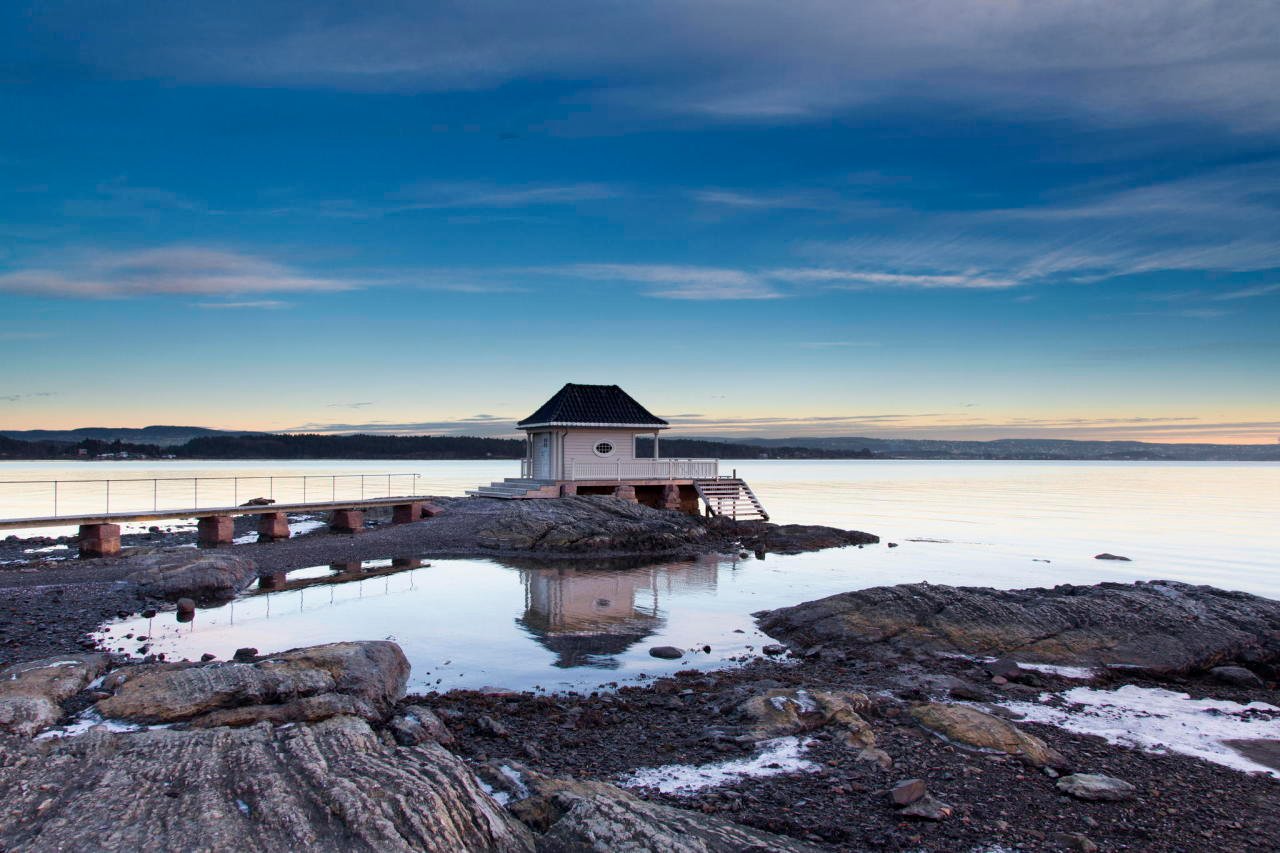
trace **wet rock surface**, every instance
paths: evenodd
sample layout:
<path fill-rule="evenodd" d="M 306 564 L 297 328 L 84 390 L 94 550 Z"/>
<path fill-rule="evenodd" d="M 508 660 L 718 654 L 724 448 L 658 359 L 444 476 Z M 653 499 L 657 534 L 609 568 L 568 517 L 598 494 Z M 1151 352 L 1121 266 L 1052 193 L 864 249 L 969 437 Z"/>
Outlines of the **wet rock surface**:
<path fill-rule="evenodd" d="M 756 850 L 817 851 L 813 845 L 748 827 L 720 817 L 646 801 L 607 782 L 548 777 L 517 763 L 508 763 L 486 775 L 511 798 L 509 809 L 538 834 L 538 851 L 616 850 L 685 853 Z"/>
<path fill-rule="evenodd" d="M 860 653 L 947 652 L 990 656 L 1017 655 L 1020 660 L 1062 664 L 1109 665 L 1140 669 L 1153 674 L 1175 675 L 1238 661 L 1262 666 L 1280 658 L 1280 603 L 1244 593 L 1164 581 L 1003 591 L 983 588 L 912 584 L 865 589 L 759 614 L 762 630 L 797 647 L 823 645 Z"/>
<path fill-rule="evenodd" d="M 369 720 L 383 720 L 404 692 L 411 667 L 398 645 L 383 640 L 322 645 L 288 651 L 253 662 L 208 663 L 197 665 L 147 665 L 121 670 L 103 683 L 114 694 L 98 702 L 96 708 L 104 718 L 147 724 L 186 722 L 196 726 L 247 725 L 264 720 L 277 723 L 314 721 L 340 715 L 353 715 Z"/>
<path fill-rule="evenodd" d="M 246 557 L 227 552 L 210 551 L 198 552 L 184 551 L 164 552 L 136 557 L 131 564 L 136 569 L 126 576 L 127 581 L 136 585 L 144 596 L 174 601 L 184 598 L 206 601 L 229 599 L 249 586 L 258 577 L 255 563 Z"/>
<path fill-rule="evenodd" d="M 29 736 L 55 724 L 62 716 L 61 704 L 82 690 L 105 670 L 109 659 L 103 654 L 82 655 L 66 655 L 12 665 L 0 670 L 0 730 Z"/>
<path fill-rule="evenodd" d="M 284 728 L 263 724 L 240 729 L 162 730 L 120 734 L 97 731 L 74 738 L 5 744 L 0 769 L 0 846 L 7 850 L 308 850 L 532 851 L 532 835 L 484 792 L 463 762 L 433 742 L 407 747 L 388 746 L 364 721 L 341 716 L 319 724 Z"/>

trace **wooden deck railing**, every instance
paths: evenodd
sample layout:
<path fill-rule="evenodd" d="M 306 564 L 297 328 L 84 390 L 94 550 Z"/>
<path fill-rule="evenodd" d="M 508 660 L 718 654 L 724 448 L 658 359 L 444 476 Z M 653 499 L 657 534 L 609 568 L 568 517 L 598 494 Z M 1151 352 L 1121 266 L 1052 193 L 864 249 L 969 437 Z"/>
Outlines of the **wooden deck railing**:
<path fill-rule="evenodd" d="M 715 479 L 718 475 L 718 459 L 643 459 L 591 462 L 571 461 L 567 472 L 569 480 L 618 480 L 641 479 Z"/>

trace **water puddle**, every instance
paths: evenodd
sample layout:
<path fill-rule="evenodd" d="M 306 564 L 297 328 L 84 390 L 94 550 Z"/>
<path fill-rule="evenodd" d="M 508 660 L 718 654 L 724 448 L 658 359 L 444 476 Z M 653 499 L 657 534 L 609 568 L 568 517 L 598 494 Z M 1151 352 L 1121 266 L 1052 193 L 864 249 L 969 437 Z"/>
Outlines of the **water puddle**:
<path fill-rule="evenodd" d="M 724 667 L 754 656 L 770 639 L 757 630 L 750 613 L 888 581 L 877 554 L 896 564 L 891 549 L 851 548 L 787 557 L 704 556 L 697 559 L 654 563 L 573 561 L 558 563 L 398 559 L 320 565 L 260 578 L 254 587 L 228 604 L 199 610 L 185 623 L 166 611 L 149 620 L 138 617 L 106 623 L 95 635 L 101 647 L 136 656 L 164 653 L 169 660 L 198 659 L 207 654 L 229 660 L 239 648 L 252 647 L 264 654 L 326 642 L 389 639 L 401 644 L 412 665 L 410 691 L 490 687 L 559 691 L 595 689 L 690 668 Z M 690 651 L 680 660 L 652 658 L 648 649 L 663 644 Z"/>

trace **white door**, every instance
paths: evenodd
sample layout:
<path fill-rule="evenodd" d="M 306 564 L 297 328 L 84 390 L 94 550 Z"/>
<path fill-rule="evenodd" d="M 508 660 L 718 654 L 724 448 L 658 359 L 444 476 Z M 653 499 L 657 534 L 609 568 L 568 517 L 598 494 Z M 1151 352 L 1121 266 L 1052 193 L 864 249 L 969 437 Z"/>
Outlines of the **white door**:
<path fill-rule="evenodd" d="M 551 433 L 536 433 L 534 437 L 534 463 L 533 478 L 538 479 L 552 479 L 551 446 Z"/>

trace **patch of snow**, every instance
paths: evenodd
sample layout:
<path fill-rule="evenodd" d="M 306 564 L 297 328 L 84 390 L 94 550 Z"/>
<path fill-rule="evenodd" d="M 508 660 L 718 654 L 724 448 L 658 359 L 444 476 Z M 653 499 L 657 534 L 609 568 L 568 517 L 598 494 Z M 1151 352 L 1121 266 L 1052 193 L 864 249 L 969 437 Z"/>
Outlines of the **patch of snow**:
<path fill-rule="evenodd" d="M 762 751 L 753 757 L 733 760 L 700 766 L 679 764 L 637 770 L 620 779 L 618 783 L 623 787 L 648 788 L 679 796 L 690 796 L 706 788 L 732 783 L 747 777 L 764 777 L 788 773 L 813 772 L 820 768 L 817 764 L 802 757 L 802 753 L 812 742 L 812 738 L 785 737 L 761 742 Z"/>
<path fill-rule="evenodd" d="M 1018 666 L 1022 669 L 1051 674 L 1070 679 L 1089 680 L 1095 677 L 1095 671 L 1091 668 L 1085 667 L 1019 662 Z"/>
<path fill-rule="evenodd" d="M 510 803 L 512 797 L 507 793 L 502 791 L 498 791 L 482 779 L 477 777 L 477 781 L 482 790 L 497 802 L 504 807 Z"/>
<path fill-rule="evenodd" d="M 24 549 L 23 553 L 30 554 L 50 553 L 60 551 L 69 550 L 69 546 L 65 544 L 55 544 L 43 547 Z"/>
<path fill-rule="evenodd" d="M 309 533 L 327 526 L 325 521 L 307 517 L 294 521 L 290 521 L 288 525 L 291 538 Z M 258 535 L 255 531 L 236 537 L 232 539 L 232 544 L 252 544 L 258 542 Z"/>
<path fill-rule="evenodd" d="M 143 726 L 103 718 L 96 712 L 91 709 L 85 711 L 74 721 L 62 727 L 50 729 L 36 736 L 35 740 L 73 737 L 82 735 L 92 730 L 97 729 L 110 732 L 133 732 L 143 730 Z"/>
<path fill-rule="evenodd" d="M 501 765 L 498 771 L 510 782 L 521 799 L 528 797 L 531 794 L 527 786 L 526 786 L 520 773 L 508 765 Z"/>
<path fill-rule="evenodd" d="M 328 523 L 323 520 L 310 517 L 305 517 L 298 520 L 289 522 L 289 528 L 291 536 L 297 536 L 306 534 L 326 527 Z"/>
<path fill-rule="evenodd" d="M 1188 694 L 1162 689 L 1126 685 L 1112 692 L 1079 686 L 1058 694 L 1044 693 L 1040 698 L 1042 703 L 1056 696 L 1068 704 L 1061 706 L 1018 701 L 998 703 L 1004 707 L 1023 714 L 1026 721 L 1050 724 L 1072 732 L 1101 736 L 1110 743 L 1157 752 L 1188 755 L 1245 772 L 1264 771 L 1280 779 L 1280 772 L 1251 760 L 1227 746 L 1223 741 L 1237 739 L 1280 739 L 1280 707 L 1255 701 L 1246 705 L 1226 700 L 1192 699 Z"/>
<path fill-rule="evenodd" d="M 779 712 L 785 712 L 788 705 L 796 704 L 801 713 L 810 713 L 818 710 L 818 705 L 803 688 L 797 690 L 794 698 L 786 696 L 775 696 L 769 700 L 771 705 Z"/>

